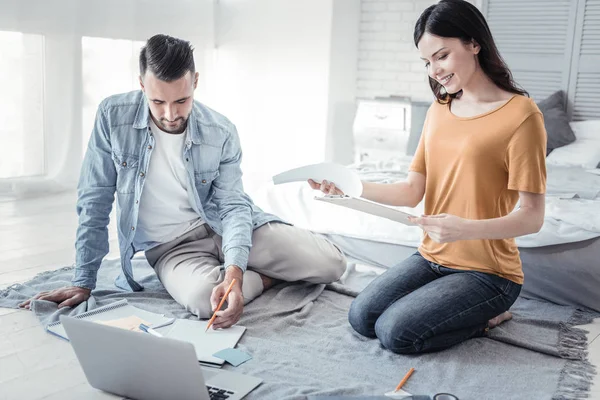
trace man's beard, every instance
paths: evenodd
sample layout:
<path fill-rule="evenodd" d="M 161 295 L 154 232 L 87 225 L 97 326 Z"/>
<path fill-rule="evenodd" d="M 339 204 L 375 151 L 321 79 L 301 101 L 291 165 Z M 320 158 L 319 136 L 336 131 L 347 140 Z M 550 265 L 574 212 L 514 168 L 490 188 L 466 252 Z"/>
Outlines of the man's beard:
<path fill-rule="evenodd" d="M 172 134 L 180 134 L 184 132 L 186 130 L 187 126 L 187 118 L 180 117 L 173 121 L 173 122 L 177 121 L 181 121 L 180 126 L 176 128 L 172 128 L 167 125 L 168 122 L 172 122 L 165 119 L 161 119 L 159 122 L 161 129 L 166 132 Z"/>

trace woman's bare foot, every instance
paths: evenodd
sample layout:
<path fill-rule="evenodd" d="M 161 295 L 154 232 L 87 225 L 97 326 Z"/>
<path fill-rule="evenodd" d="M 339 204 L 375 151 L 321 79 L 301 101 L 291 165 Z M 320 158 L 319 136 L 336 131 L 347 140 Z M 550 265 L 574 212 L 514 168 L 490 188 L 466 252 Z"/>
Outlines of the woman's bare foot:
<path fill-rule="evenodd" d="M 494 328 L 504 322 L 511 319 L 513 315 L 508 311 L 506 311 L 501 314 L 493 318 L 488 321 L 488 326 L 490 329 Z"/>

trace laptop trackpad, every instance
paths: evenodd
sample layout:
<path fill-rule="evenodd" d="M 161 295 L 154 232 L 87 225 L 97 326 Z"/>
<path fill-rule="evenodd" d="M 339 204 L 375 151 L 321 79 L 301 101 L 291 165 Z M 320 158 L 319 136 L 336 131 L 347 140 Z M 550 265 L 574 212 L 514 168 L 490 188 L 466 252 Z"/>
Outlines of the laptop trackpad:
<path fill-rule="evenodd" d="M 201 367 L 202 368 L 202 372 L 205 382 L 207 382 L 213 378 L 220 373 L 220 370 L 215 371 L 215 370 L 211 368 L 207 368 Z"/>

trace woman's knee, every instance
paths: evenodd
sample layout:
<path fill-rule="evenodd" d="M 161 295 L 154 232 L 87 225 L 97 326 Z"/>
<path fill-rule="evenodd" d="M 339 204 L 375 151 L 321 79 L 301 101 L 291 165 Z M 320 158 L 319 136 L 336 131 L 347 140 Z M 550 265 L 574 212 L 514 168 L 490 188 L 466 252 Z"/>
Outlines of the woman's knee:
<path fill-rule="evenodd" d="M 360 293 L 351 304 L 348 315 L 348 319 L 351 326 L 356 332 L 366 337 L 375 337 L 375 329 L 374 331 L 375 322 L 369 302 L 362 298 Z"/>
<path fill-rule="evenodd" d="M 383 316 L 378 319 L 374 328 L 376 337 L 378 338 L 383 347 L 397 354 L 412 354 L 421 353 L 423 348 L 423 342 L 420 334 L 411 329 L 409 323 L 406 323 L 404 327 L 402 321 L 390 321 L 390 318 Z"/>

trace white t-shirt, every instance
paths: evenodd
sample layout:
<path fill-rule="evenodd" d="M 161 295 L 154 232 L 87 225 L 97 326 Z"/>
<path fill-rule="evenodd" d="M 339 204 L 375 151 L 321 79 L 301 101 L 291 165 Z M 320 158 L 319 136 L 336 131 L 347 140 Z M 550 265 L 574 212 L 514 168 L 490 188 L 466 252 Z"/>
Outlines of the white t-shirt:
<path fill-rule="evenodd" d="M 138 223 L 134 240 L 134 246 L 137 251 L 147 250 L 159 244 L 168 242 L 205 223 L 192 207 L 188 195 L 188 190 L 195 190 L 189 187 L 189 177 L 183 161 L 183 154 L 186 136 L 186 131 L 180 134 L 170 134 L 159 129 L 152 119 L 149 125 L 155 139 L 154 149 L 150 158 L 148 169 L 145 173 L 145 181 L 139 204 Z"/>

